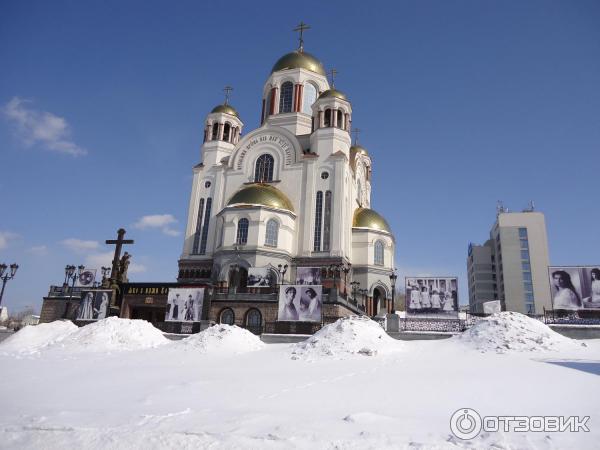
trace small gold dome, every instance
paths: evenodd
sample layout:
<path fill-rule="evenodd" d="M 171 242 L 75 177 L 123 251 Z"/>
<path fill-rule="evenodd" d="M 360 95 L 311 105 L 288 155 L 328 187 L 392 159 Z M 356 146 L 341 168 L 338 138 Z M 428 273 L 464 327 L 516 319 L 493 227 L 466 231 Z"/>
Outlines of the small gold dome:
<path fill-rule="evenodd" d="M 228 206 L 235 205 L 261 205 L 294 212 L 293 205 L 286 195 L 271 185 L 258 183 L 254 183 L 243 187 L 234 194 L 227 203 Z"/>
<path fill-rule="evenodd" d="M 272 69 L 271 73 L 284 70 L 300 68 L 308 70 L 319 74 L 325 76 L 325 71 L 321 62 L 309 53 L 303 52 L 296 50 L 281 57 L 275 64 Z"/>
<path fill-rule="evenodd" d="M 353 228 L 364 228 L 387 232 L 391 234 L 391 230 L 386 220 L 379 214 L 375 211 L 371 209 L 367 208 L 359 208 L 354 212 L 353 221 Z"/>
<path fill-rule="evenodd" d="M 223 113 L 238 117 L 238 112 L 230 105 L 223 104 L 215 107 L 211 112 L 212 113 Z"/>
<path fill-rule="evenodd" d="M 348 99 L 344 93 L 338 90 L 334 89 L 328 89 L 319 95 L 319 98 L 334 98 L 332 97 L 338 98 L 345 101 L 348 101 Z"/>

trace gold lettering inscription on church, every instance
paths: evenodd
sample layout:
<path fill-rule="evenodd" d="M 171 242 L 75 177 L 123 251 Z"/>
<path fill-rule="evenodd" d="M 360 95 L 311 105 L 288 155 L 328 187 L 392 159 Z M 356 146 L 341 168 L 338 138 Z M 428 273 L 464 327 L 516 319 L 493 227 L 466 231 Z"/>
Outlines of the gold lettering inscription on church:
<path fill-rule="evenodd" d="M 163 287 L 147 286 L 137 287 L 129 286 L 126 293 L 128 295 L 164 295 L 168 294 L 168 287 Z"/>
<path fill-rule="evenodd" d="M 237 163 L 237 169 L 241 171 L 242 167 L 243 161 L 246 155 L 252 148 L 258 144 L 265 143 L 270 143 L 276 145 L 284 151 L 285 157 L 285 164 L 287 165 L 291 164 L 292 158 L 292 146 L 289 141 L 277 135 L 262 135 L 255 138 L 248 142 L 244 148 L 240 151 Z"/>

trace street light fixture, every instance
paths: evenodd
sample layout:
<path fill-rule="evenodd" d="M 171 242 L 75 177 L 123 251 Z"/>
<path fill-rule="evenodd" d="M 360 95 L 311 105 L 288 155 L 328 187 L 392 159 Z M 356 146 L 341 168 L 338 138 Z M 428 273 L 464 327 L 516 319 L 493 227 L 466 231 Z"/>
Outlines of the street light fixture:
<path fill-rule="evenodd" d="M 353 281 L 349 284 L 352 286 L 352 290 L 353 298 L 354 302 L 358 303 L 357 301 L 356 294 L 360 285 L 360 282 L 356 281 Z"/>
<path fill-rule="evenodd" d="M 278 264 L 278 272 L 280 277 L 281 283 L 279 284 L 284 284 L 284 277 L 288 269 L 288 264 L 282 265 L 283 264 Z"/>
<path fill-rule="evenodd" d="M 0 266 L 0 278 L 2 281 L 2 288 L 0 292 L 0 307 L 2 304 L 2 300 L 5 288 L 6 283 L 13 278 L 16 274 L 17 270 L 19 267 L 15 262 L 9 266 L 3 263 Z M 10 268 L 10 272 L 7 271 L 8 268 Z"/>
<path fill-rule="evenodd" d="M 67 287 L 70 281 L 71 283 L 71 288 L 69 294 L 69 298 L 67 302 L 63 318 L 68 318 L 68 314 L 73 295 L 74 285 L 76 281 L 86 268 L 83 265 L 79 265 L 77 268 L 72 265 L 67 265 L 65 268 L 65 278 L 66 282 L 65 283 Z"/>
<path fill-rule="evenodd" d="M 393 268 L 391 273 L 389 276 L 391 284 L 392 292 L 392 301 L 391 314 L 395 314 L 395 285 L 396 287 L 397 273 L 396 275 L 397 269 Z"/>

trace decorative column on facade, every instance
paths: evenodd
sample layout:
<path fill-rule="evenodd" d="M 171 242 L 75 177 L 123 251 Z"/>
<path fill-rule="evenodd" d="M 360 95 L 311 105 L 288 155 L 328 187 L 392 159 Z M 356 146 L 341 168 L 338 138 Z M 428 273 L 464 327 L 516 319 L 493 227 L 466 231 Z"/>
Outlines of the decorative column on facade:
<path fill-rule="evenodd" d="M 318 119 L 319 124 L 318 128 L 323 128 L 324 126 L 324 114 L 322 110 L 319 110 L 318 113 Z"/>
<path fill-rule="evenodd" d="M 331 116 L 331 122 L 332 127 L 337 127 L 337 119 L 338 109 L 335 109 L 335 108 L 330 111 L 332 111 Z"/>
<path fill-rule="evenodd" d="M 224 126 L 223 123 L 219 123 L 218 126 L 218 131 L 217 140 L 221 141 L 222 139 L 223 141 L 223 130 Z"/>

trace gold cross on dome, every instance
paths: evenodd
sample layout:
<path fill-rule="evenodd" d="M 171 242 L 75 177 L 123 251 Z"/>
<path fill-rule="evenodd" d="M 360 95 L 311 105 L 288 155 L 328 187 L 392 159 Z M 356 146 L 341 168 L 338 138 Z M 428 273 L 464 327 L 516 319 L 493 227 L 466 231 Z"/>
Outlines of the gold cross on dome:
<path fill-rule="evenodd" d="M 332 88 L 335 88 L 335 76 L 339 73 L 336 68 L 332 68 L 328 73 L 331 79 L 331 84 Z"/>
<path fill-rule="evenodd" d="M 354 134 L 354 145 L 357 145 L 358 141 L 358 136 L 361 131 L 359 128 L 353 128 L 351 132 Z"/>
<path fill-rule="evenodd" d="M 233 90 L 232 86 L 226 85 L 223 90 L 225 93 L 225 100 L 224 104 L 227 106 L 230 98 L 230 94 Z"/>
<path fill-rule="evenodd" d="M 306 30 L 311 28 L 310 26 L 301 21 L 293 30 L 294 31 L 299 32 L 299 51 L 302 52 L 303 50 L 303 46 L 304 42 L 303 37 L 303 32 Z"/>

